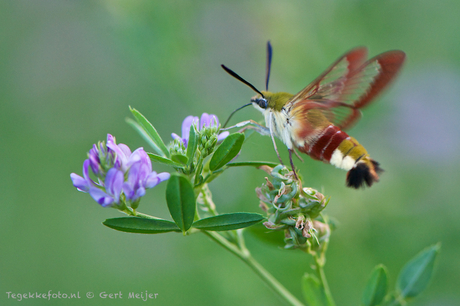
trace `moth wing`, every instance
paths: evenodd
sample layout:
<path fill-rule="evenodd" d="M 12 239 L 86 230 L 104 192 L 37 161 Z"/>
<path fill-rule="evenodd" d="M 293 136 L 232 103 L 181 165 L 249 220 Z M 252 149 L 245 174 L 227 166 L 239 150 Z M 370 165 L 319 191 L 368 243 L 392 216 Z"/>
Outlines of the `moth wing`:
<path fill-rule="evenodd" d="M 362 47 L 351 50 L 340 58 L 310 84 L 297 94 L 293 96 L 287 104 L 288 110 L 292 110 L 296 120 L 301 120 L 302 114 L 314 108 L 319 109 L 330 122 L 342 129 L 350 128 L 361 116 L 360 109 L 367 105 L 394 79 L 401 67 L 405 59 L 405 53 L 399 50 L 389 51 L 381 54 L 365 62 L 367 55 L 367 49 Z"/>

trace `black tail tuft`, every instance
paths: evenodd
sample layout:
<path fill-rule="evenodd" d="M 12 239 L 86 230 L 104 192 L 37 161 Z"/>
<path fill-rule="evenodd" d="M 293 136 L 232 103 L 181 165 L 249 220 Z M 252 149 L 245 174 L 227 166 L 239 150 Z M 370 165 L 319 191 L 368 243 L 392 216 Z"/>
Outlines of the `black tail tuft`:
<path fill-rule="evenodd" d="M 374 171 L 378 174 L 382 173 L 384 171 L 383 169 L 379 167 L 379 163 L 376 161 L 372 159 L 371 158 L 371 163 L 372 163 L 374 167 Z"/>
<path fill-rule="evenodd" d="M 366 185 L 370 187 L 375 182 L 379 180 L 378 174 L 384 171 L 379 167 L 379 163 L 371 159 L 371 167 L 366 163 L 360 162 L 355 165 L 355 167 L 350 170 L 347 174 L 347 187 L 351 187 L 357 189 Z"/>

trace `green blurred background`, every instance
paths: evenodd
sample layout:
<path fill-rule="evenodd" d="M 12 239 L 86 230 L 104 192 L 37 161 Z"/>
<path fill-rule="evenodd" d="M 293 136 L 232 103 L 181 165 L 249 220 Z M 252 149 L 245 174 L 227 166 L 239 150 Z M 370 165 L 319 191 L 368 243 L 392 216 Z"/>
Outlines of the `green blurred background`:
<path fill-rule="evenodd" d="M 304 87 L 345 51 L 360 45 L 368 46 L 371 56 L 392 49 L 403 49 L 409 58 L 395 85 L 364 112 L 364 118 L 349 132 L 361 142 L 386 171 L 378 184 L 370 189 L 356 191 L 344 187 L 346 172 L 307 158 L 304 163 L 296 162 L 308 185 L 332 197 L 326 212 L 340 221 L 331 241 L 326 269 L 331 289 L 338 305 L 358 305 L 368 276 L 375 265 L 382 262 L 389 268 L 392 287 L 403 264 L 426 246 L 442 241 L 442 248 L 432 283 L 413 305 L 460 305 L 459 233 L 460 159 L 460 36 L 460 1 L 228 1 L 214 0 L 192 1 L 0 1 L 0 153 L 2 209 L 0 224 L 0 305 L 17 305 L 17 301 L 7 298 L 6 292 L 79 292 L 83 299 L 63 301 L 70 305 L 143 305 L 143 301 L 126 300 L 128 291 L 158 293 L 158 299 L 146 303 L 154 305 L 281 305 L 280 301 L 242 262 L 202 235 L 183 236 L 179 234 L 140 235 L 117 232 L 100 225 L 107 218 L 121 216 L 116 210 L 102 208 L 87 195 L 76 191 L 69 177 L 70 172 L 81 173 L 82 163 L 92 145 L 110 133 L 133 149 L 147 144 L 124 122 L 130 116 L 128 105 L 135 107 L 150 119 L 164 139 L 169 141 L 171 132 L 179 133 L 182 120 L 189 114 L 214 113 L 224 120 L 233 109 L 247 102 L 254 92 L 226 74 L 220 67 L 223 62 L 262 90 L 265 71 L 265 43 L 270 38 L 274 48 L 271 90 L 295 93 Z M 254 188 L 262 184 L 266 173 L 252 169 L 231 169 L 210 185 L 220 212 L 260 212 Z M 304 254 L 275 248 L 248 236 L 246 241 L 255 258 L 301 299 L 300 279 L 311 263 Z M 255 135 L 243 148 L 240 160 L 277 160 L 269 138 Z M 150 191 L 139 207 L 141 211 L 170 219 L 165 204 L 163 184 Z M 123 292 L 123 300 L 86 299 L 85 292 Z M 261 120 L 261 114 L 249 107 L 235 115 L 233 122 L 249 119 Z M 63 300 L 22 300 L 22 305 L 58 305 Z M 163 165 L 154 165 L 157 171 L 172 171 Z"/>

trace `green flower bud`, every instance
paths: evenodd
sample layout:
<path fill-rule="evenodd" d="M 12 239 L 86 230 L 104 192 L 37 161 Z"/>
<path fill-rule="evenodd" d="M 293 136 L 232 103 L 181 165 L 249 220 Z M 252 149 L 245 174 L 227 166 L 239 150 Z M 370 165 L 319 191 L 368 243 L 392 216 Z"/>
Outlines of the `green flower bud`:
<path fill-rule="evenodd" d="M 294 179 L 293 172 L 282 165 L 279 165 L 274 168 L 266 167 L 262 169 L 271 175 L 271 179 L 265 178 L 265 183 L 260 187 L 256 188 L 256 192 L 260 202 L 260 207 L 267 215 L 267 222 L 264 224 L 268 230 L 285 230 L 285 248 L 304 248 L 320 247 L 320 243 L 321 237 L 330 232 L 328 225 L 317 220 L 314 220 L 326 206 L 328 202 L 324 195 L 311 188 L 302 188 L 300 181 Z M 318 225 L 318 231 L 314 228 Z"/>

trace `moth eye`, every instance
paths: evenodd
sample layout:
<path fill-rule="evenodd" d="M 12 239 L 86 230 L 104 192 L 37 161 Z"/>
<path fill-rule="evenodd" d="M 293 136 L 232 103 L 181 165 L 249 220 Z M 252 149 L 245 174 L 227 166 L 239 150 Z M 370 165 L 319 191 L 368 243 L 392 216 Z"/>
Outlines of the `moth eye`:
<path fill-rule="evenodd" d="M 267 100 L 263 98 L 261 98 L 257 100 L 258 104 L 262 109 L 266 109 L 268 104 Z"/>
<path fill-rule="evenodd" d="M 250 100 L 252 103 L 256 103 L 260 108 L 265 109 L 268 107 L 268 101 L 264 98 L 254 98 Z"/>

